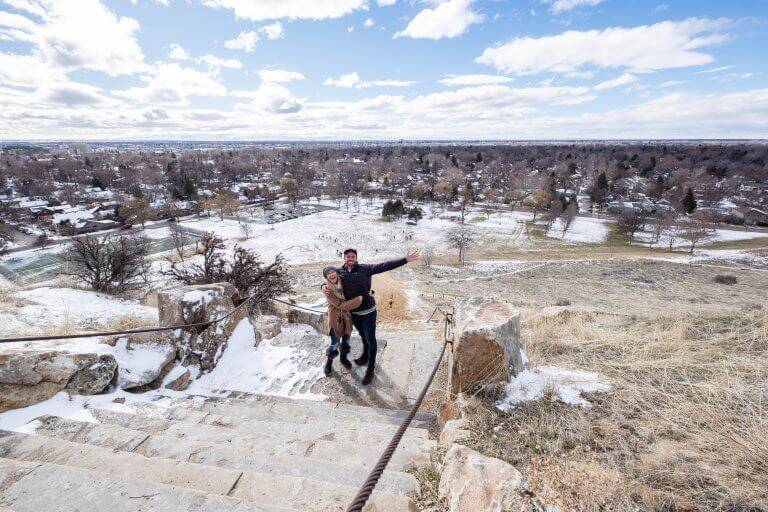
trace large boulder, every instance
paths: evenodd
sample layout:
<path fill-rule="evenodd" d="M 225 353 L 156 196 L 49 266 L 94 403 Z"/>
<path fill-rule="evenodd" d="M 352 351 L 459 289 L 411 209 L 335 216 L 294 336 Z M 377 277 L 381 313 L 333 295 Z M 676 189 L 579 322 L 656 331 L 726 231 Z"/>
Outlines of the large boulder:
<path fill-rule="evenodd" d="M 275 310 L 280 317 L 285 319 L 287 323 L 298 324 L 304 324 L 309 325 L 315 329 L 318 333 L 323 333 L 325 329 L 325 308 L 322 304 L 301 305 L 301 308 L 280 303 L 274 305 Z"/>
<path fill-rule="evenodd" d="M 116 343 L 114 353 L 118 366 L 118 373 L 117 384 L 121 389 L 128 390 L 138 388 L 150 384 L 159 378 L 174 360 L 176 355 L 176 347 L 172 344 L 142 343 L 130 343 L 128 338 L 119 338 Z"/>
<path fill-rule="evenodd" d="M 453 444 L 445 457 L 439 487 L 439 496 L 446 500 L 449 512 L 489 512 L 529 510 L 521 492 L 525 487 L 522 476 L 513 466 L 499 459 L 488 457 L 459 444 Z"/>
<path fill-rule="evenodd" d="M 521 342 L 520 312 L 507 303 L 496 299 L 488 299 L 479 297 L 465 301 L 458 306 L 454 315 L 454 330 L 456 337 L 450 356 L 449 388 L 452 395 L 473 390 L 481 386 L 510 380 L 510 376 L 514 376 L 526 368 L 526 361 Z"/>
<path fill-rule="evenodd" d="M 113 355 L 89 353 L 72 353 L 63 351 L 10 349 L 0 353 L 0 412 L 15 408 L 24 407 L 46 400 L 62 390 L 66 390 L 81 394 L 96 394 L 106 390 L 113 378 L 117 368 L 117 363 Z"/>
<path fill-rule="evenodd" d="M 223 318 L 235 309 L 240 300 L 239 293 L 230 283 L 216 283 L 205 285 L 190 286 L 175 290 L 158 294 L 158 307 L 161 326 L 168 326 L 204 323 Z M 179 356 L 185 366 L 196 366 L 203 371 L 209 371 L 214 368 L 218 359 L 226 347 L 227 341 L 237 325 L 248 313 L 247 307 L 242 307 L 223 321 L 218 322 L 203 330 L 175 330 Z"/>

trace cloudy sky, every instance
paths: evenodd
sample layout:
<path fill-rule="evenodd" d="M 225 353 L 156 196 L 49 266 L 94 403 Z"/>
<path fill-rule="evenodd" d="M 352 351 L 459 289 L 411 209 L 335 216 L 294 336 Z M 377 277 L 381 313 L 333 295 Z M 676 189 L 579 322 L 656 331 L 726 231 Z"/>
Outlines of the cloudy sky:
<path fill-rule="evenodd" d="M 764 0 L 654 0 L 0 0 L 0 139 L 192 139 L 196 140 L 485 139 L 693 138 L 768 138 L 768 3 Z"/>

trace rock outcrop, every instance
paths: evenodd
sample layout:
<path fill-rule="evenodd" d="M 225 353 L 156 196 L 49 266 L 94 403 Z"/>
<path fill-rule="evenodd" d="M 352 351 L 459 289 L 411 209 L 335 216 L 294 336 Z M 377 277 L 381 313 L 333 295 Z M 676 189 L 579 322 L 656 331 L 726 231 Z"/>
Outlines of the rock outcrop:
<path fill-rule="evenodd" d="M 449 512 L 491 512 L 528 510 L 520 491 L 525 488 L 522 475 L 511 465 L 499 459 L 488 457 L 462 445 L 454 444 L 445 456 L 439 488 L 440 497 L 446 499 Z"/>
<path fill-rule="evenodd" d="M 28 406 L 48 399 L 62 390 L 68 390 L 81 394 L 96 394 L 102 392 L 111 383 L 117 368 L 117 363 L 113 355 L 88 353 L 80 354 L 61 351 L 27 350 L 10 349 L 0 354 L 0 412 L 15 408 Z"/>
<path fill-rule="evenodd" d="M 117 384 L 121 389 L 128 390 L 139 388 L 151 384 L 164 373 L 176 356 L 175 344 L 171 343 L 164 344 L 146 343 L 133 344 L 126 338 L 121 338 L 116 342 L 114 354 L 118 364 L 118 373 Z"/>
<path fill-rule="evenodd" d="M 233 310 L 240 299 L 237 290 L 230 283 L 216 283 L 207 285 L 188 286 L 181 289 L 157 294 L 160 325 L 165 326 L 205 323 L 222 318 Z M 203 330 L 183 330 L 175 331 L 179 357 L 185 366 L 196 366 L 204 372 L 212 369 L 226 346 L 227 341 L 237 325 L 247 314 L 247 308 L 243 307 L 227 318 Z"/>
<path fill-rule="evenodd" d="M 315 309 L 319 311 L 324 311 L 325 307 L 316 306 L 308 307 L 305 309 L 299 309 L 295 307 L 282 304 L 276 304 L 275 309 L 279 316 L 286 319 L 287 323 L 311 325 L 316 330 L 321 333 L 324 331 L 325 313 L 316 313 L 312 311 L 307 311 L 307 309 Z"/>
<path fill-rule="evenodd" d="M 455 313 L 455 343 L 450 355 L 449 389 L 452 395 L 473 390 L 480 386 L 508 380 L 526 367 L 526 362 L 520 337 L 520 313 L 509 304 L 496 299 L 472 298 L 459 305 Z"/>
<path fill-rule="evenodd" d="M 441 431 L 439 442 L 440 446 L 444 448 L 450 448 L 453 444 L 462 442 L 468 440 L 472 434 L 468 429 L 468 422 L 464 419 L 454 419 L 446 422 Z"/>

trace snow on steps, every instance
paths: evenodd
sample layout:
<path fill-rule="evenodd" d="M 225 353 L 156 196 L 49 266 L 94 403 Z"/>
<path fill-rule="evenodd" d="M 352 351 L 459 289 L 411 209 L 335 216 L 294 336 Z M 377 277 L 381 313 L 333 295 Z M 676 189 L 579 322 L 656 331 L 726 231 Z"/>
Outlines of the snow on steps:
<path fill-rule="evenodd" d="M 258 511 L 343 510 L 356 492 L 406 412 L 332 403 L 238 394 L 234 398 L 201 400 L 165 400 L 152 404 L 133 404 L 134 414 L 126 413 L 131 407 L 121 407 L 120 412 L 92 407 L 91 412 L 98 424 L 47 416 L 34 421 L 35 436 L 19 433 L 5 433 L 0 439 L 0 504 L 19 512 L 90 509 L 115 511 L 132 510 Z M 413 509 L 408 494 L 417 490 L 417 479 L 403 471 L 415 463 L 426 463 L 435 443 L 428 438 L 425 428 L 431 417 L 420 414 L 375 491 L 370 510 L 399 512 Z"/>

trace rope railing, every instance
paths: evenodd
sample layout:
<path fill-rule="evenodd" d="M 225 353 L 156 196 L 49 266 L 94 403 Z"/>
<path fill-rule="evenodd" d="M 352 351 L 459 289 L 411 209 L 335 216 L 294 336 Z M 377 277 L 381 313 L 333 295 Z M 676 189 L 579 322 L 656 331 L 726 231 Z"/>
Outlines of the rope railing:
<path fill-rule="evenodd" d="M 359 491 L 345 512 L 361 512 L 390 461 L 427 394 L 438 371 L 447 347 L 453 341 L 448 338 L 449 328 L 453 326 L 453 313 L 445 311 L 438 306 L 428 320 L 429 321 L 439 312 L 445 316 L 445 325 L 443 347 L 428 379 L 406 417 L 395 432 L 386 448 L 364 482 Z"/>
<path fill-rule="evenodd" d="M 0 344 L 5 343 L 40 341 L 46 341 L 114 336 L 137 334 L 168 331 L 180 329 L 200 329 L 200 332 L 214 325 L 222 322 L 233 315 L 252 301 L 257 296 L 253 295 L 244 299 L 233 309 L 226 314 L 218 318 L 204 322 L 198 322 L 194 323 L 169 326 L 140 328 L 116 331 L 94 332 L 84 333 L 55 335 L 0 338 Z"/>

